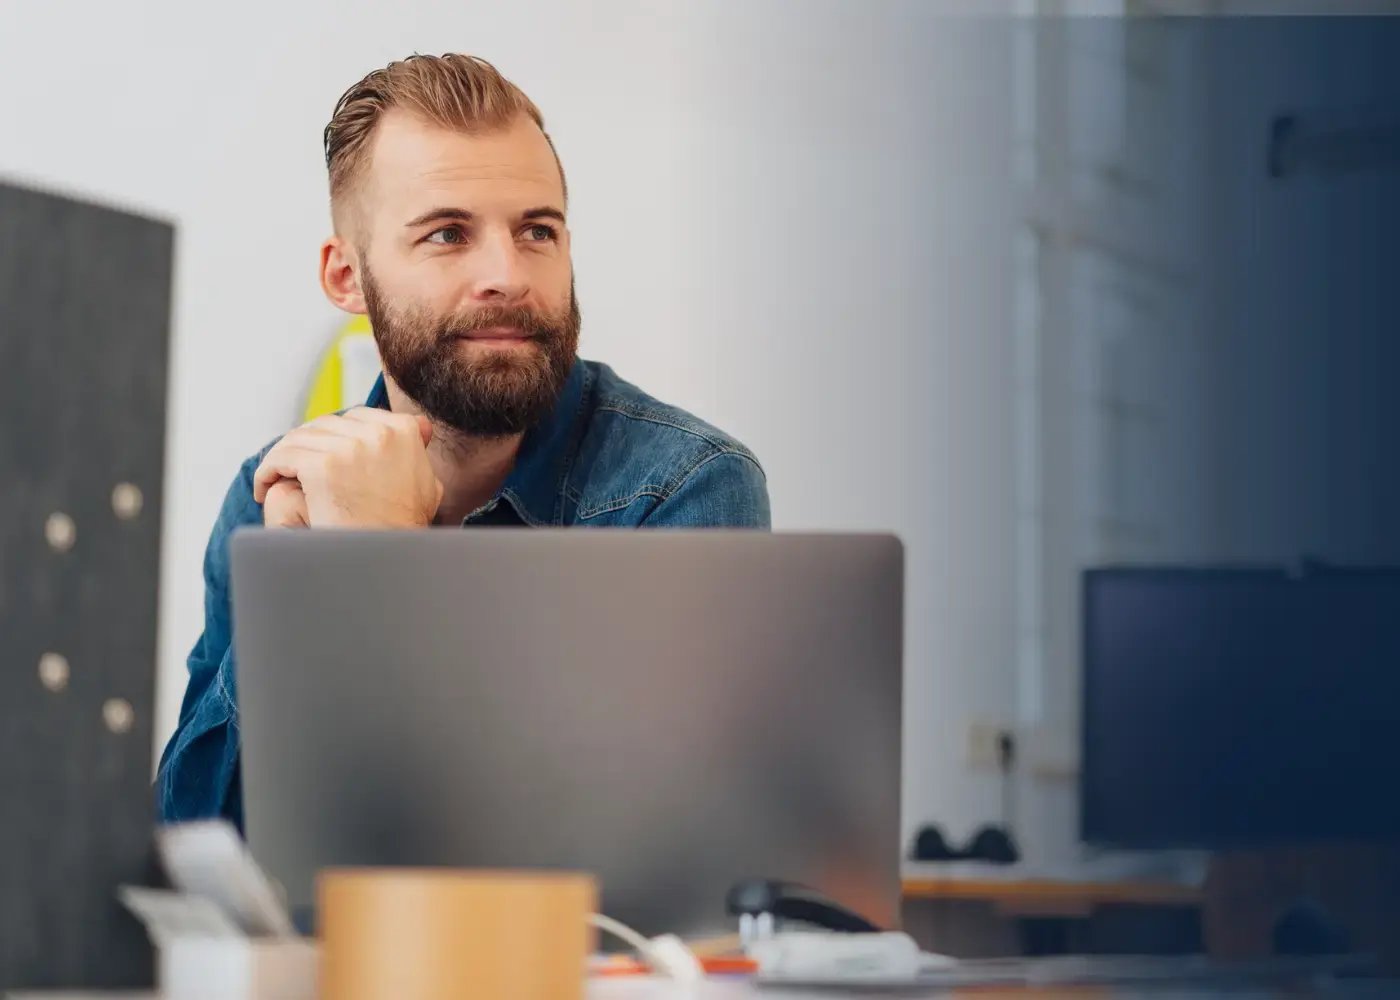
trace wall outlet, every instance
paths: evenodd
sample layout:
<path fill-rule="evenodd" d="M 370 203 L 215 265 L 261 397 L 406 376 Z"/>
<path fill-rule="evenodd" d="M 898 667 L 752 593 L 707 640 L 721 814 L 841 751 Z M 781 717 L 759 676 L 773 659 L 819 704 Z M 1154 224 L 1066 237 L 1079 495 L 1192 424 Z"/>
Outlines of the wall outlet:
<path fill-rule="evenodd" d="M 1000 742 L 1003 735 L 1009 731 L 1006 727 L 999 724 L 982 721 L 974 721 L 968 727 L 966 759 L 969 768 L 977 770 L 1000 770 L 1001 758 Z"/>
<path fill-rule="evenodd" d="M 1021 733 L 1022 757 L 1026 771 L 1034 781 L 1046 784 L 1074 785 L 1078 780 L 1080 767 L 1077 730 L 1068 722 L 1056 724 L 1044 723 L 1029 727 Z"/>

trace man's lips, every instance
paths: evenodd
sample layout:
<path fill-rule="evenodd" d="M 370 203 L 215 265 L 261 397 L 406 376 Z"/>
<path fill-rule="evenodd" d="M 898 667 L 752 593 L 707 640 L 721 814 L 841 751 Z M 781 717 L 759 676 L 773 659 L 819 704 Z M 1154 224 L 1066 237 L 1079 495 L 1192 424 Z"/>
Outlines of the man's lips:
<path fill-rule="evenodd" d="M 521 341 L 531 339 L 531 334 L 522 328 L 501 326 L 502 327 L 490 327 L 472 331 L 462 335 L 462 339 L 489 341 Z"/>

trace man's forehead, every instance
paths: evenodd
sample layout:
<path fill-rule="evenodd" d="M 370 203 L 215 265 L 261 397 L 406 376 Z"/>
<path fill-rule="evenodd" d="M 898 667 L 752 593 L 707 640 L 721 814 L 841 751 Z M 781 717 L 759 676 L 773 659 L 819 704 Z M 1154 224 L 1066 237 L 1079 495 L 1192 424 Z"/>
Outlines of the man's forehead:
<path fill-rule="evenodd" d="M 444 199 L 481 199 L 488 202 L 521 202 L 521 206 L 554 203 L 563 208 L 562 179 L 549 141 L 531 119 L 522 116 L 507 127 L 475 133 L 443 128 L 403 112 L 387 113 L 377 128 L 367 179 L 376 199 L 392 211 L 410 211 L 424 203 L 444 203 Z"/>

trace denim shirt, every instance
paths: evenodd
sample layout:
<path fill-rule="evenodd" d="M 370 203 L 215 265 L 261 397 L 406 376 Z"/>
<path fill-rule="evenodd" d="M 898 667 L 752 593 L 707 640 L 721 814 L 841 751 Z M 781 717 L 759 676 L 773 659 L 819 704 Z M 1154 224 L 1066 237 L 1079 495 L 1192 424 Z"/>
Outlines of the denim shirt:
<path fill-rule="evenodd" d="M 554 411 L 524 436 L 514 467 L 497 495 L 462 522 L 464 528 L 489 525 L 634 527 L 769 527 L 769 505 L 765 476 L 752 453 L 737 441 L 676 407 L 659 402 L 623 380 L 604 364 L 577 360 Z M 155 784 L 158 814 L 163 823 L 224 815 L 242 828 L 239 731 L 229 589 L 228 538 L 236 528 L 262 525 L 262 507 L 253 500 L 252 477 L 272 443 L 242 464 L 222 506 L 205 554 L 205 629 L 188 657 L 189 680 L 175 732 L 163 752 Z M 370 395 L 368 406 L 389 408 L 382 376 Z"/>

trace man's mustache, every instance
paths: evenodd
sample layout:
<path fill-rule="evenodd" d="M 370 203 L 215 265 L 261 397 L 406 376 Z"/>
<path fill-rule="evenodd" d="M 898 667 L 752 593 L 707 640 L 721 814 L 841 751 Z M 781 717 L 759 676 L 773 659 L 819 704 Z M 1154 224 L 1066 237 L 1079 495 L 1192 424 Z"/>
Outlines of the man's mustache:
<path fill-rule="evenodd" d="M 446 340 L 469 335 L 486 328 L 506 327 L 524 330 L 531 340 L 551 336 L 557 332 L 559 324 L 529 309 L 524 308 L 506 309 L 484 308 L 475 311 L 467 316 L 455 318 L 445 323 L 439 331 L 439 340 Z"/>

